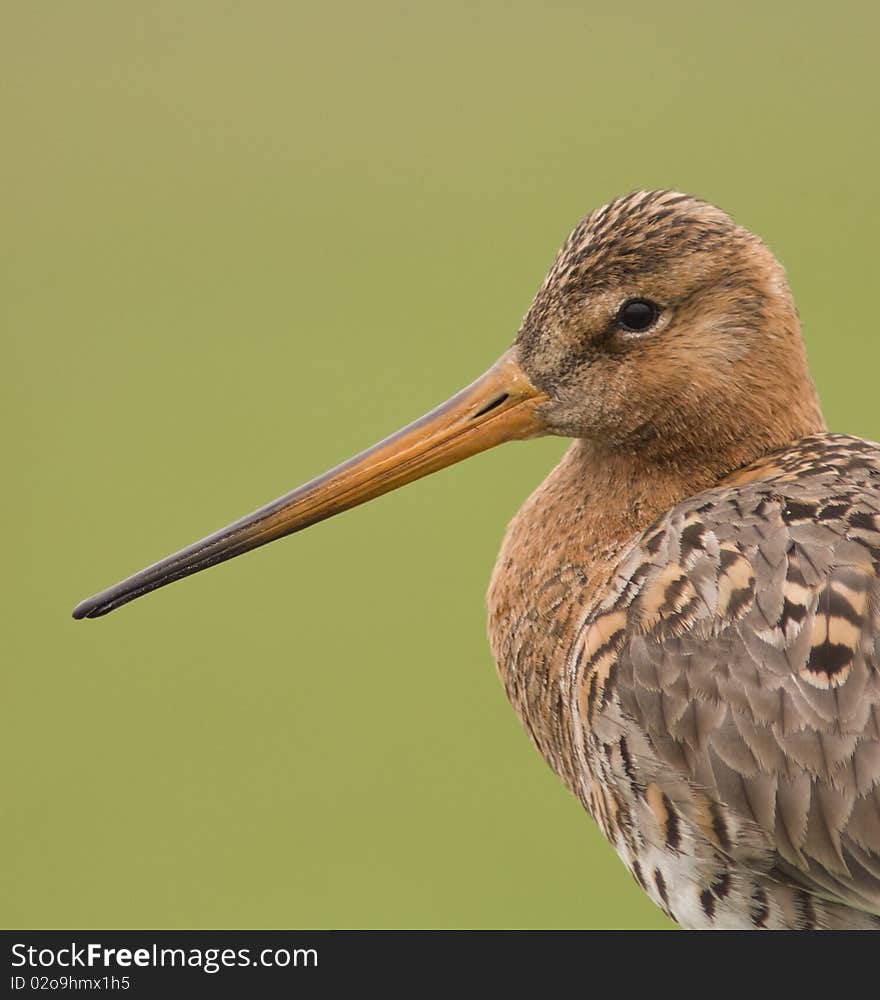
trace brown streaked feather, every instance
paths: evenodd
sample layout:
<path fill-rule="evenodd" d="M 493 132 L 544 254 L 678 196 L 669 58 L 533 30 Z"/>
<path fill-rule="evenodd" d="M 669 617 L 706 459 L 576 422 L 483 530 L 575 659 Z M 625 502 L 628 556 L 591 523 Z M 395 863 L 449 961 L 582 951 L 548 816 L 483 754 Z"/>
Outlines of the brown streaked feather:
<path fill-rule="evenodd" d="M 584 657 L 577 684 L 589 686 L 597 670 L 615 694 L 603 711 L 645 734 L 646 748 L 633 767 L 647 776 L 672 767 L 688 791 L 678 793 L 690 801 L 706 794 L 729 822 L 753 830 L 758 840 L 730 844 L 729 855 L 756 871 L 774 872 L 815 895 L 880 914 L 880 654 L 880 539 L 876 511 L 880 497 L 880 445 L 830 433 L 806 439 L 681 504 L 637 538 L 618 565 L 603 599 L 583 619 L 582 638 L 600 621 L 613 620 L 621 635 L 610 660 Z M 664 784 L 659 780 L 648 802 L 656 816 Z M 685 814 L 689 810 L 665 790 L 674 806 Z"/>

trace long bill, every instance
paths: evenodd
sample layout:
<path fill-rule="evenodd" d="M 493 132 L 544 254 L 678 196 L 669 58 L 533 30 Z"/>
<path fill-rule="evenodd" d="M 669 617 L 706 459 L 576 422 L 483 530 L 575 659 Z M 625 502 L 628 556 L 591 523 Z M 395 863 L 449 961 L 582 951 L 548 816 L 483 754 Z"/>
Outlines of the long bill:
<path fill-rule="evenodd" d="M 309 526 L 506 441 L 536 436 L 545 430 L 539 411 L 547 396 L 533 386 L 509 350 L 488 372 L 437 408 L 386 439 L 304 485 L 230 525 L 80 603 L 72 612 L 75 619 L 99 617 L 149 592 Z"/>

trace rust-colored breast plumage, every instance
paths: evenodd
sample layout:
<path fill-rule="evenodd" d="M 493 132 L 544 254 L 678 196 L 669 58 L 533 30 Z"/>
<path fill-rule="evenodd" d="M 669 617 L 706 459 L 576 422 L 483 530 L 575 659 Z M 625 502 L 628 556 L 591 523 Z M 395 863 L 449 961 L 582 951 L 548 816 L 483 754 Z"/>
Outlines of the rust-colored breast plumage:
<path fill-rule="evenodd" d="M 583 778 L 580 794 L 639 881 L 674 918 L 686 926 L 880 926 L 880 866 L 880 445 L 841 435 L 825 434 L 805 439 L 675 507 L 631 543 L 580 622 L 564 681 Z"/>

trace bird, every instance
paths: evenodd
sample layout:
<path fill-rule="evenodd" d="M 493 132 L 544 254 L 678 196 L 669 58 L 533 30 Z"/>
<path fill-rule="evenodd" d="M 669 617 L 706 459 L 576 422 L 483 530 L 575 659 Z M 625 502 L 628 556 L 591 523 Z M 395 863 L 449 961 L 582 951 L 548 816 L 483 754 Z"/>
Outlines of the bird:
<path fill-rule="evenodd" d="M 76 619 L 99 617 L 137 597 L 358 505 L 503 442 L 553 434 L 571 439 L 569 449 L 508 524 L 486 599 L 490 643 L 506 695 L 540 755 L 592 817 L 638 884 L 672 921 L 687 929 L 880 929 L 880 443 L 828 431 L 809 369 L 797 311 L 784 269 L 763 241 L 710 202 L 672 190 L 641 190 L 617 198 L 582 218 L 558 252 L 509 349 L 484 375 L 427 415 L 307 484 L 76 606 Z"/>

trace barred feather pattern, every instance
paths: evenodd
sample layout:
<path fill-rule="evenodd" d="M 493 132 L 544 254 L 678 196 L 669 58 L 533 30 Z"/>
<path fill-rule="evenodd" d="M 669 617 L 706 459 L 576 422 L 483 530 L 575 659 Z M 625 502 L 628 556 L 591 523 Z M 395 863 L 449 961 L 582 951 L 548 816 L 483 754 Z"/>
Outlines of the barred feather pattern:
<path fill-rule="evenodd" d="M 580 794 L 638 881 L 672 918 L 688 927 L 880 927 L 880 723 L 880 446 L 856 438 L 828 434 L 809 438 L 736 474 L 723 484 L 681 503 L 634 541 L 619 562 L 599 601 L 583 615 L 564 677 L 582 780 Z"/>

